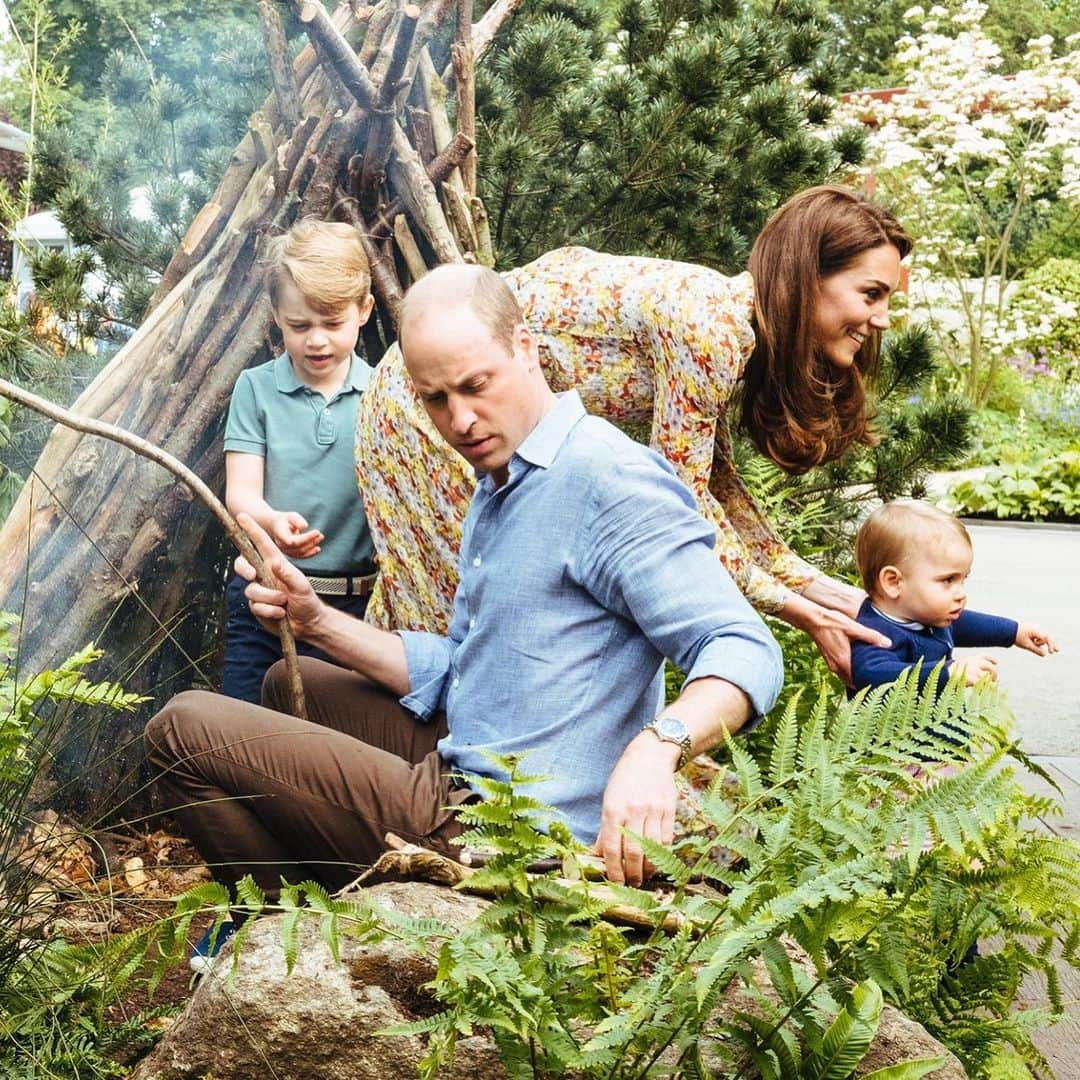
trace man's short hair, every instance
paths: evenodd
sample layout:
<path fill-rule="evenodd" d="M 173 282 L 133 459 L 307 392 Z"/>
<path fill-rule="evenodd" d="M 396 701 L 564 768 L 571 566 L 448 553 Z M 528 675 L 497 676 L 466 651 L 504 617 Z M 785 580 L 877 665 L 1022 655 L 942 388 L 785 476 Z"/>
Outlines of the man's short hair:
<path fill-rule="evenodd" d="M 524 323 L 524 316 L 516 298 L 500 274 L 486 267 L 467 264 L 453 264 L 436 267 L 411 287 L 404 296 L 399 315 L 399 343 L 404 351 L 404 330 L 410 321 L 431 310 L 450 310 L 456 307 L 468 309 L 488 331 L 493 339 L 509 353 L 513 350 L 515 328 Z"/>
<path fill-rule="evenodd" d="M 855 545 L 855 557 L 864 589 L 872 599 L 876 595 L 879 576 L 883 568 L 890 565 L 902 568 L 911 555 L 927 543 L 950 535 L 960 537 L 971 547 L 971 539 L 966 527 L 958 519 L 920 500 L 900 499 L 883 505 L 870 514 L 859 529 Z"/>

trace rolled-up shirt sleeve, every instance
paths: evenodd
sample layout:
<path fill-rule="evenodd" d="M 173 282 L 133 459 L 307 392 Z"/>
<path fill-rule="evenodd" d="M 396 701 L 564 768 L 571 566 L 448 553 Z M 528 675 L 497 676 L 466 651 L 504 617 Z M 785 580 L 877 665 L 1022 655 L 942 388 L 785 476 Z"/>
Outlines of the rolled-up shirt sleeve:
<path fill-rule="evenodd" d="M 447 634 L 443 635 L 421 631 L 402 630 L 396 631 L 404 644 L 410 684 L 409 693 L 400 699 L 400 704 L 422 719 L 429 720 L 436 711 L 446 711 L 447 690 L 453 670 L 455 652 L 464 636 L 467 616 L 460 591 L 455 595 L 453 616 Z"/>
<path fill-rule="evenodd" d="M 401 705 L 422 719 L 429 721 L 435 712 L 445 710 L 448 679 L 452 666 L 454 644 L 449 637 L 427 632 L 402 630 L 397 632 L 404 645 L 410 685 L 409 693 L 400 699 Z"/>
<path fill-rule="evenodd" d="M 721 678 L 739 687 L 750 699 L 755 715 L 751 727 L 773 706 L 783 684 L 783 657 L 772 635 L 713 554 L 715 530 L 698 512 L 692 497 L 663 460 L 656 456 L 652 462 L 626 465 L 596 478 L 592 488 L 591 512 L 582 527 L 588 531 L 582 568 L 583 580 L 601 603 L 640 627 L 656 649 L 686 672 L 688 681 L 709 677 Z"/>

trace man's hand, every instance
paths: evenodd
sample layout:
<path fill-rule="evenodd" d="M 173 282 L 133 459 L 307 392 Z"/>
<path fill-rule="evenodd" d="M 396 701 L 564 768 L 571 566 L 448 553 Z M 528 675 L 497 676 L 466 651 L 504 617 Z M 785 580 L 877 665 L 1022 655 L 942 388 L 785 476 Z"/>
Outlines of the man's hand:
<path fill-rule="evenodd" d="M 1051 636 L 1041 629 L 1031 624 L 1019 624 L 1015 641 L 1015 645 L 1040 656 L 1045 656 L 1057 652 L 1058 648 Z"/>
<path fill-rule="evenodd" d="M 250 582 L 244 591 L 252 613 L 269 632 L 278 634 L 280 621 L 288 614 L 296 637 L 301 639 L 317 624 L 324 608 L 304 574 L 285 559 L 271 538 L 251 516 L 241 513 L 236 520 L 252 540 L 265 563 L 276 588 L 267 588 L 257 583 L 255 568 L 242 556 L 238 556 L 234 564 L 237 574 Z"/>
<path fill-rule="evenodd" d="M 307 520 L 297 512 L 283 511 L 275 514 L 269 523 L 269 533 L 276 544 L 285 554 L 294 559 L 308 558 L 319 553 L 324 536 L 319 530 L 309 529 Z"/>
<path fill-rule="evenodd" d="M 976 654 L 962 660 L 958 659 L 953 661 L 949 666 L 950 675 L 962 674 L 967 686 L 973 686 L 985 677 L 989 677 L 992 682 L 997 682 L 997 661 L 994 657 L 987 654 Z"/>
<path fill-rule="evenodd" d="M 604 859 L 606 876 L 614 883 L 638 886 L 654 869 L 644 857 L 642 849 L 635 837 L 623 834 L 624 829 L 666 845 L 672 842 L 674 834 L 676 795 L 674 772 L 680 756 L 680 746 L 659 740 L 651 731 L 643 731 L 629 743 L 612 772 L 605 790 L 601 815 L 601 825 L 594 851 Z"/>

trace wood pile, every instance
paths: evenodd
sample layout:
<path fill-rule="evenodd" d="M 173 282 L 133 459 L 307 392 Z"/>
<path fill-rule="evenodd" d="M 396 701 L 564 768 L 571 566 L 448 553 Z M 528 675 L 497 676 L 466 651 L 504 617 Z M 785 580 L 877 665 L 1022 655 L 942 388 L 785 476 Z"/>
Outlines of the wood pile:
<path fill-rule="evenodd" d="M 303 215 L 348 220 L 362 232 L 371 262 L 378 315 L 365 327 L 364 346 L 374 363 L 394 336 L 398 303 L 409 283 L 434 264 L 457 261 L 493 262 L 487 217 L 475 191 L 473 66 L 521 0 L 498 0 L 474 26 L 471 0 L 428 0 L 423 7 L 398 0 L 382 0 L 372 7 L 346 2 L 330 14 L 320 2 L 291 1 L 309 42 L 291 62 L 279 12 L 269 0 L 258 3 L 274 90 L 251 120 L 212 199 L 198 212 L 167 267 L 139 331 L 81 395 L 73 411 L 118 425 L 160 446 L 220 491 L 223 473 L 222 426 L 232 386 L 242 370 L 271 356 L 269 308 L 258 263 L 266 241 Z M 201 650 L 219 609 L 226 549 L 216 522 L 171 475 L 117 445 L 57 427 L 0 534 L 0 609 L 22 614 L 21 667 L 27 673 L 46 669 L 96 639 L 132 689 L 152 688 L 160 700 L 194 682 L 214 683 Z M 110 718 L 108 727 L 83 739 L 63 780 L 74 802 L 119 805 L 137 786 L 142 716 L 130 722 Z M 452 33 L 451 62 L 439 71 L 431 47 Z M 450 93 L 455 95 L 456 129 L 447 114 Z M 84 765 L 94 758 L 101 762 L 89 776 Z"/>

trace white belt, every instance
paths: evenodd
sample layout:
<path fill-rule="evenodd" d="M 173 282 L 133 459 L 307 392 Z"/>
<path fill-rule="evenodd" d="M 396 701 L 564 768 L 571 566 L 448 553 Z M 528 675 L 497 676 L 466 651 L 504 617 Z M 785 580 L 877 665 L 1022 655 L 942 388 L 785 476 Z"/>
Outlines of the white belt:
<path fill-rule="evenodd" d="M 317 594 L 336 596 L 357 596 L 362 597 L 371 593 L 378 573 L 373 573 L 365 576 L 320 577 L 312 575 L 305 575 Z"/>

